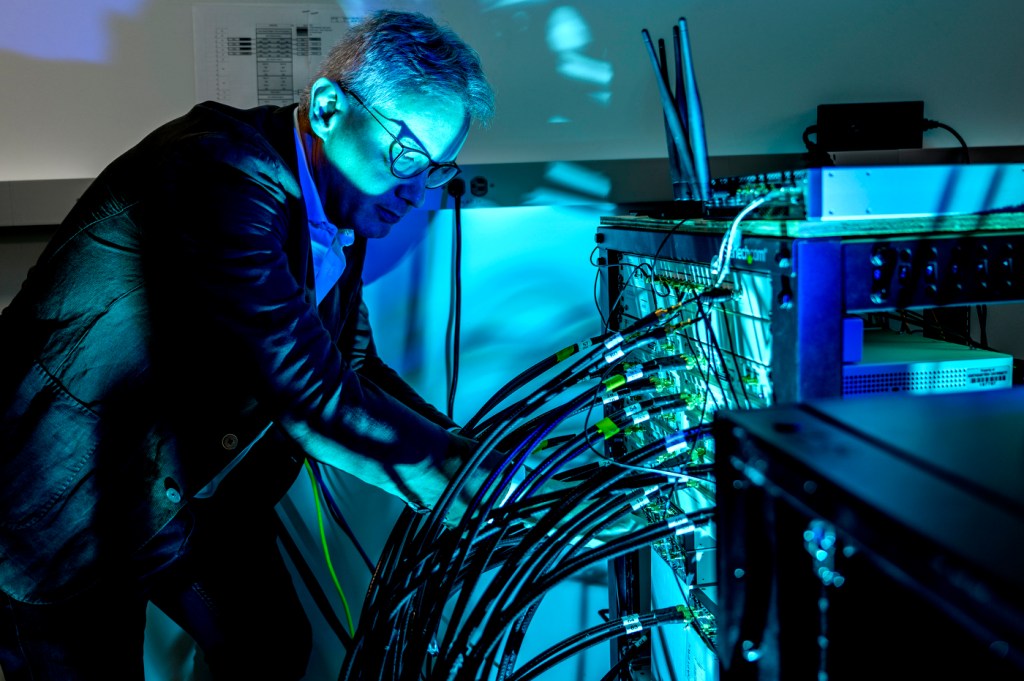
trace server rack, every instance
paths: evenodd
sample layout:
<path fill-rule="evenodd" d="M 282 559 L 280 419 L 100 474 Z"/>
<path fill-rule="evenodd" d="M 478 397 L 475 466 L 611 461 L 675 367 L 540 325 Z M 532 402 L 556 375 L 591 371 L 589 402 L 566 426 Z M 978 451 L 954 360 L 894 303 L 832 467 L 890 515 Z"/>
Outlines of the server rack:
<path fill-rule="evenodd" d="M 715 422 L 720 490 L 717 520 L 722 536 L 722 603 L 731 631 L 719 638 L 723 675 L 731 679 L 980 679 L 1006 681 L 1024 676 L 1024 506 L 1019 498 L 1024 485 L 1024 387 L 1009 390 L 858 399 L 824 399 L 720 415 Z"/>
<path fill-rule="evenodd" d="M 678 220 L 644 216 L 603 217 L 597 233 L 604 319 L 609 328 L 622 328 L 655 309 L 683 304 L 676 313 L 681 329 L 661 344 L 652 344 L 633 358 L 638 364 L 658 357 L 685 356 L 652 380 L 658 390 L 679 393 L 682 406 L 677 412 L 656 418 L 608 442 L 612 451 L 631 449 L 672 430 L 714 421 L 717 411 L 753 409 L 843 395 L 843 359 L 856 350 L 862 320 L 914 310 L 946 313 L 975 305 L 1024 301 L 1024 283 L 1017 254 L 1024 253 L 1024 214 L 1011 212 L 829 221 L 783 218 L 744 221 L 729 256 L 728 275 L 720 278 L 723 239 L 738 227 L 733 221 L 696 218 Z M 718 678 L 719 668 L 708 669 L 708 653 L 740 645 L 720 624 L 740 615 L 722 610 L 718 576 L 723 559 L 714 523 L 705 532 L 622 559 L 612 566 L 612 613 L 649 609 L 658 596 L 651 565 L 665 563 L 694 617 L 685 634 L 662 632 L 639 654 L 631 647 L 635 640 L 623 635 L 613 650 L 613 662 L 626 650 L 635 657 L 634 677 Z M 713 482 L 676 491 L 671 509 L 655 506 L 650 514 L 684 512 L 716 504 Z M 709 463 L 715 460 L 715 441 L 709 438 L 686 453 L 691 464 Z"/>

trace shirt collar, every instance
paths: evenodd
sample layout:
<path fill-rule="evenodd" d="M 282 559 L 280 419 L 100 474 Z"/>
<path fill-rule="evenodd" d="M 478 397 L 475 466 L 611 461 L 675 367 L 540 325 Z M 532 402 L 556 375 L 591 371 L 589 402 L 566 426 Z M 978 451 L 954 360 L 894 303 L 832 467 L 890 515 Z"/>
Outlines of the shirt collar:
<path fill-rule="evenodd" d="M 294 134 L 298 164 L 298 171 L 301 190 L 306 210 L 307 218 L 310 223 L 317 224 L 329 223 L 323 208 L 320 197 L 312 178 L 301 137 L 300 128 L 298 122 L 298 106 L 293 110 Z"/>
<path fill-rule="evenodd" d="M 312 179 L 304 148 L 301 142 L 301 134 L 298 124 L 297 112 L 293 114 L 299 180 L 307 217 L 314 277 L 316 300 L 318 305 L 335 285 L 346 267 L 345 255 L 342 249 L 354 242 L 354 232 L 350 229 L 337 229 L 327 218 L 323 209 L 319 195 Z"/>

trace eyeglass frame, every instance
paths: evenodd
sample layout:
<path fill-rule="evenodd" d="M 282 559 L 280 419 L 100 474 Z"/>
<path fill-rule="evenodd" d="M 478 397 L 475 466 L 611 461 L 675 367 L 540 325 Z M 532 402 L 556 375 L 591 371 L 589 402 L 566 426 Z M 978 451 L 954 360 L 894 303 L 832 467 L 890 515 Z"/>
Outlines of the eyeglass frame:
<path fill-rule="evenodd" d="M 362 100 L 358 95 L 349 89 L 339 84 L 343 92 L 353 97 L 371 117 L 393 140 L 389 153 L 391 157 L 390 164 L 390 171 L 393 176 L 401 180 L 411 179 L 427 172 L 426 187 L 431 189 L 442 187 L 461 173 L 461 169 L 456 162 L 435 162 L 425 150 L 407 146 L 400 141 L 399 137 L 392 133 L 384 124 Z M 396 171 L 395 165 L 405 152 L 410 152 L 424 156 L 428 163 L 415 173 L 404 175 Z M 454 173 L 439 183 L 431 184 L 430 177 L 433 172 L 447 169 L 454 169 Z M 396 154 L 392 151 L 396 144 L 401 150 Z M 402 126 L 406 127 L 403 121 Z"/>

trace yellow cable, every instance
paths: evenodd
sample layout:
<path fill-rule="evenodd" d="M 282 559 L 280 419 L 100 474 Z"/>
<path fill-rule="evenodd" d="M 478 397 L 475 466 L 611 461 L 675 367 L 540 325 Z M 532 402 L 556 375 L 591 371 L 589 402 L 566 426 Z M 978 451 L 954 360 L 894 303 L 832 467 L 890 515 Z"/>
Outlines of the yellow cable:
<path fill-rule="evenodd" d="M 349 629 L 350 635 L 354 637 L 355 633 L 355 629 L 347 600 L 334 570 L 329 552 L 325 533 L 317 483 L 313 471 L 307 459 L 304 464 L 311 481 L 316 510 L 319 531 L 325 559 L 329 571 L 334 584 L 340 596 L 344 609 Z"/>

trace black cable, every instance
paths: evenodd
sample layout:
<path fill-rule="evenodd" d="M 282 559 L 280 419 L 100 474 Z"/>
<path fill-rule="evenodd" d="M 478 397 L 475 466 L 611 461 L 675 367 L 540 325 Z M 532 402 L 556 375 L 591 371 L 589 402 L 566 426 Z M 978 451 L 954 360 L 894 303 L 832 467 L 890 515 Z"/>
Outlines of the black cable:
<path fill-rule="evenodd" d="M 504 651 L 501 655 L 497 675 L 494 681 L 504 681 L 513 674 L 519 651 L 529 626 L 541 603 L 539 598 L 514 623 L 505 642 Z"/>
<path fill-rule="evenodd" d="M 651 271 L 651 278 L 652 290 L 656 279 L 657 263 L 661 252 L 672 235 L 676 233 L 679 229 L 686 221 L 684 218 L 675 222 L 671 229 L 669 229 L 661 241 L 652 258 L 653 264 L 649 265 L 645 262 L 635 266 L 633 271 L 630 275 L 631 278 L 634 274 L 643 267 L 650 267 Z M 608 313 L 608 319 L 604 321 L 603 330 L 607 333 L 612 318 L 614 309 L 617 307 L 626 289 L 627 282 L 623 278 L 623 287 L 614 301 L 610 301 Z M 619 267 L 624 266 L 620 262 Z"/>
<path fill-rule="evenodd" d="M 939 128 L 943 129 L 951 133 L 960 144 L 965 163 L 970 163 L 969 148 L 962 136 L 958 132 L 948 125 L 940 122 L 928 119 L 923 119 L 923 130 L 927 131 L 932 129 Z"/>
<path fill-rule="evenodd" d="M 750 398 L 746 390 L 746 386 L 744 380 L 739 364 L 738 353 L 733 352 L 730 347 L 730 351 L 736 371 L 745 403 L 742 408 L 751 408 L 751 403 Z M 722 307 L 721 312 L 725 334 L 731 346 L 734 341 L 728 320 L 729 312 Z"/>
<path fill-rule="evenodd" d="M 620 672 L 626 669 L 641 650 L 643 650 L 643 644 L 649 639 L 645 634 L 629 642 L 626 652 L 620 652 L 618 660 L 599 681 L 613 681 L 619 677 Z"/>
<path fill-rule="evenodd" d="M 676 533 L 675 529 L 662 522 L 619 537 L 599 547 L 573 555 L 583 542 L 568 552 L 571 558 L 559 563 L 535 580 L 536 570 L 527 568 L 525 561 L 510 558 L 492 580 L 474 611 L 450 647 L 444 647 L 449 656 L 439 664 L 443 673 L 468 660 L 470 669 L 478 668 L 491 654 L 498 641 L 497 635 L 530 604 L 556 583 L 590 563 L 631 552 L 661 537 Z M 566 543 L 579 533 L 567 530 L 556 535 L 551 531 L 583 501 L 593 497 L 593 489 L 625 475 L 624 471 L 606 467 L 601 476 L 569 490 L 560 506 L 546 514 L 529 532 L 523 543 L 529 545 L 548 542 L 547 556 L 557 555 L 550 546 L 559 542 Z M 652 443 L 631 458 L 641 461 L 660 452 L 666 443 Z M 600 516 L 580 511 L 575 520 L 586 522 Z M 613 505 L 624 513 L 630 508 L 620 496 Z M 467 646 L 469 632 L 483 632 L 474 640 L 472 653 Z M 591 531 L 575 527 L 588 537 Z M 604 502 L 598 502 L 591 509 L 599 508 Z M 686 517 L 673 521 L 679 523 L 686 521 Z M 539 560 L 536 556 L 532 561 L 535 566 Z"/>
<path fill-rule="evenodd" d="M 978 320 L 980 337 L 980 347 L 984 349 L 989 349 L 987 329 L 988 310 L 986 304 L 977 305 Z"/>
<path fill-rule="evenodd" d="M 608 327 L 608 322 L 605 317 L 602 308 L 600 297 L 600 278 L 602 267 L 608 271 L 608 276 L 611 276 L 611 268 L 620 265 L 603 262 L 604 258 L 598 258 L 598 262 L 594 263 L 594 255 L 599 252 L 600 246 L 595 246 L 590 255 L 589 260 L 590 264 L 596 268 L 593 289 L 593 300 L 600 322 L 600 328 L 604 329 Z"/>
<path fill-rule="evenodd" d="M 524 414 L 535 410 L 551 399 L 563 389 L 568 378 L 576 376 L 577 380 L 573 384 L 581 382 L 580 373 L 586 378 L 585 370 L 591 367 L 593 355 L 608 347 L 607 343 L 596 345 L 588 350 L 578 361 L 530 395 L 502 412 L 500 416 L 504 422 L 503 427 L 491 429 L 472 456 L 454 476 L 433 509 L 428 513 L 427 530 L 423 537 L 427 541 L 436 534 L 437 529 L 441 526 L 453 500 L 462 490 L 471 472 L 475 471 L 507 433 L 520 423 Z M 468 518 L 472 509 L 468 509 L 463 524 Z M 495 471 L 491 477 L 492 481 L 499 471 Z M 490 422 L 497 417 L 491 416 Z"/>
<path fill-rule="evenodd" d="M 818 143 L 810 141 L 810 135 L 817 133 L 817 124 L 813 124 L 806 127 L 801 136 L 807 151 L 813 154 L 818 152 Z"/>
<path fill-rule="evenodd" d="M 613 426 L 617 433 L 630 426 L 637 416 L 642 415 L 653 417 L 666 412 L 675 412 L 679 410 L 681 399 L 675 395 L 662 395 L 636 402 L 612 413 L 568 441 L 546 459 L 543 466 L 537 466 L 528 480 L 523 483 L 523 490 L 530 486 L 538 488 L 545 484 L 549 479 L 556 478 L 567 463 L 589 449 L 601 459 L 598 469 L 590 471 L 592 474 L 597 472 L 601 465 L 618 462 L 610 458 L 593 446 L 593 442 L 606 439 L 609 435 L 607 431 Z M 548 466 L 549 470 L 541 471 Z"/>
<path fill-rule="evenodd" d="M 678 314 L 678 306 L 639 319 L 630 328 L 582 352 L 578 361 L 523 399 L 489 419 L 489 429 L 471 460 L 458 472 L 433 511 L 423 516 L 403 517 L 389 537 L 364 602 L 357 641 L 343 671 L 366 678 L 418 681 L 423 674 L 442 680 L 456 667 L 471 675 L 491 668 L 486 663 L 502 652 L 500 635 L 513 621 L 499 621 L 490 614 L 497 607 L 497 618 L 512 617 L 524 626 L 529 622 L 513 607 L 529 596 L 538 601 L 552 584 L 564 578 L 563 568 L 586 558 L 599 561 L 604 553 L 584 550 L 587 539 L 630 509 L 628 497 L 619 490 L 631 478 L 656 476 L 654 469 L 635 471 L 608 466 L 573 487 L 572 491 L 544 495 L 535 489 L 500 508 L 495 505 L 512 474 L 560 422 L 594 399 L 598 391 L 609 391 L 620 386 L 604 382 L 630 352 L 668 334 L 665 324 Z M 480 598 L 476 610 L 450 620 L 443 644 L 455 638 L 457 645 L 441 645 L 434 665 L 424 664 L 439 649 L 433 640 L 452 593 L 468 594 L 481 574 L 494 567 L 508 575 L 514 588 Z M 449 530 L 443 514 L 476 468 L 490 455 L 502 452 L 502 465 L 493 467 L 456 528 Z M 579 452 L 587 450 L 571 437 L 544 451 L 553 464 L 536 475 L 555 474 Z M 544 413 L 541 408 L 557 396 L 588 380 L 597 383 Z M 642 531 L 619 537 L 631 541 L 616 544 L 616 550 L 635 550 L 648 536 Z M 504 646 L 504 660 L 519 652 L 517 641 Z M 646 461 L 634 451 L 623 457 L 623 462 Z M 545 372 L 539 369 L 535 375 L 527 371 L 522 386 Z M 536 524 L 529 530 L 522 525 L 524 517 Z M 508 455 L 496 447 L 516 445 Z M 538 575 L 538 585 L 524 576 Z M 480 641 L 471 635 L 473 631 L 481 631 Z M 668 445 L 657 442 L 664 452 Z"/>
<path fill-rule="evenodd" d="M 362 670 L 372 668 L 371 664 L 364 659 L 363 655 L 376 655 L 384 645 L 374 637 L 378 634 L 378 625 L 386 628 L 390 627 L 390 622 L 381 622 L 380 594 L 396 564 L 402 557 L 402 551 L 421 517 L 406 506 L 396 521 L 389 536 L 368 587 L 360 617 L 360 624 L 357 630 L 353 646 L 344 661 L 338 677 L 338 681 L 346 681 L 351 678 L 361 678 Z"/>
<path fill-rule="evenodd" d="M 446 566 L 444 571 L 436 571 L 422 587 L 418 599 L 423 600 L 425 594 L 431 595 L 424 616 L 431 623 L 439 617 L 448 598 L 439 597 L 452 589 L 452 581 L 450 575 L 453 566 L 458 573 L 463 574 L 462 564 L 467 558 L 468 551 L 463 551 L 458 557 L 455 552 L 459 545 L 453 543 L 450 548 L 441 550 L 435 557 L 433 563 Z M 482 486 L 473 505 L 468 508 L 459 527 L 452 535 L 463 539 L 463 545 L 472 546 L 497 498 L 497 494 L 491 494 L 490 500 L 484 503 L 474 521 L 473 513 L 475 505 L 479 503 L 497 476 L 502 475 L 502 470 L 498 469 L 491 473 L 488 482 Z M 514 452 L 506 461 L 521 460 L 530 451 L 528 446 L 520 451 Z M 505 477 L 495 490 L 501 492 L 514 472 L 514 468 L 504 473 Z M 424 540 L 422 551 L 428 551 L 433 544 L 427 541 L 433 535 L 425 532 L 420 539 Z M 486 568 L 490 550 L 484 552 L 484 565 L 473 573 L 477 578 Z M 470 584 L 462 589 L 460 599 L 473 589 Z M 433 630 L 433 624 L 428 624 L 424 628 Z M 495 543 L 503 538 L 499 535 L 494 538 Z M 489 442 L 481 444 L 481 449 L 485 449 Z M 547 433 L 541 433 L 536 437 L 542 437 Z M 450 626 L 449 632 L 453 630 L 455 626 Z M 517 462 L 515 466 L 522 465 Z"/>
<path fill-rule="evenodd" d="M 475 588 L 477 581 L 484 571 L 480 570 L 466 585 L 459 597 L 451 616 L 443 645 L 447 650 L 459 624 L 462 619 L 462 614 L 469 605 L 469 595 Z M 574 412 L 576 403 L 587 400 L 589 396 L 585 393 L 568 404 L 559 408 L 556 414 L 567 414 Z M 487 514 L 485 513 L 480 515 L 477 521 L 467 530 L 459 529 L 460 532 L 464 531 L 471 540 L 478 533 Z M 553 423 L 548 424 L 536 437 L 543 437 L 560 420 L 556 418 Z M 530 479 L 535 474 L 531 473 L 522 484 L 521 488 L 526 488 Z M 525 547 L 533 548 L 532 542 L 526 542 Z M 489 511 L 491 507 L 489 505 L 485 510 Z M 507 564 L 501 567 L 506 569 Z M 522 454 L 528 454 L 528 450 Z"/>
<path fill-rule="evenodd" d="M 467 591 L 471 591 L 480 574 L 473 574 L 474 581 L 466 584 L 451 618 L 442 645 L 442 650 L 448 653 L 464 649 L 469 637 L 490 614 L 491 605 L 510 589 L 513 584 L 518 582 L 516 576 L 521 575 L 527 564 L 526 556 L 532 556 L 545 542 L 550 540 L 550 528 L 558 522 L 554 517 L 563 515 L 558 509 L 563 508 L 567 503 L 564 493 L 556 506 L 551 508 L 534 526 L 528 530 L 517 548 L 502 565 L 484 591 L 478 598 L 474 608 L 467 617 L 462 614 L 468 605 L 467 598 Z M 447 659 L 443 664 L 452 664 L 455 660 Z"/>
<path fill-rule="evenodd" d="M 703 307 L 698 298 L 697 306 L 700 319 L 704 322 L 704 326 L 707 334 L 709 350 L 708 360 L 710 365 L 712 361 L 712 350 L 717 358 L 717 365 L 720 369 L 724 378 L 725 382 L 733 396 L 734 403 L 738 409 L 740 406 L 739 400 L 734 383 L 731 377 L 722 351 L 717 341 L 717 336 L 710 318 L 708 310 Z M 718 378 L 717 371 L 716 378 Z"/>
<path fill-rule="evenodd" d="M 670 607 L 637 615 L 629 616 L 599 624 L 564 640 L 544 651 L 532 659 L 512 676 L 507 681 L 528 681 L 566 659 L 585 649 L 619 636 L 625 628 L 628 634 L 632 628 L 640 632 L 645 628 L 684 621 L 690 617 L 688 608 Z"/>
<path fill-rule="evenodd" d="M 447 400 L 447 417 L 453 418 L 455 397 L 457 387 L 459 368 L 461 324 L 461 288 L 462 235 L 461 212 L 461 198 L 465 191 L 465 182 L 457 177 L 448 182 L 446 189 L 448 193 L 454 200 L 454 221 L 453 244 L 454 251 L 452 268 L 453 292 L 453 298 L 450 311 L 449 322 L 450 373 Z"/>
<path fill-rule="evenodd" d="M 474 437 L 477 432 L 476 428 L 481 419 L 505 399 L 561 362 L 601 343 L 608 339 L 609 334 L 603 334 L 566 347 L 544 358 L 519 374 L 507 383 L 493 395 L 463 427 L 463 434 L 469 437 Z"/>
<path fill-rule="evenodd" d="M 805 147 L 807 151 L 808 165 L 813 167 L 820 166 L 833 166 L 834 162 L 827 152 L 817 143 L 810 140 L 810 135 L 817 135 L 817 124 L 812 124 L 803 130 L 802 139 Z"/>
<path fill-rule="evenodd" d="M 713 654 L 717 656 L 717 647 L 707 631 L 702 627 L 698 618 L 694 617 L 689 624 L 705 645 Z M 676 583 L 678 589 L 687 606 L 693 608 L 693 603 L 688 590 L 684 588 L 683 583 L 679 576 L 677 571 L 672 570 L 672 575 Z"/>

